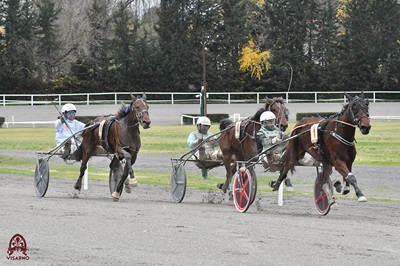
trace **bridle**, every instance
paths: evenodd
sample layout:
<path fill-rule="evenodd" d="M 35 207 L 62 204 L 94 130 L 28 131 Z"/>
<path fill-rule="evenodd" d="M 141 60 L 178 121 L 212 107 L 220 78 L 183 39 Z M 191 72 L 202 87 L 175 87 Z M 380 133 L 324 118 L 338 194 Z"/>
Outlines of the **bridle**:
<path fill-rule="evenodd" d="M 279 127 L 279 121 L 281 121 L 284 115 L 285 117 L 287 109 L 285 106 L 282 107 L 283 104 L 280 102 L 276 100 L 272 100 L 272 102 L 268 107 L 268 111 L 271 111 L 271 107 L 275 104 L 279 105 L 278 106 L 278 113 L 277 118 L 275 124 L 275 126 Z"/>
<path fill-rule="evenodd" d="M 146 113 L 148 114 L 148 109 L 142 109 L 140 112 L 138 103 L 140 102 L 144 106 L 148 105 L 147 104 L 145 100 L 141 98 L 137 98 L 135 101 L 131 102 L 131 103 L 125 112 L 127 113 L 131 111 L 135 113 L 136 114 L 137 124 L 136 122 L 133 126 L 140 124 L 138 123 L 143 124 L 143 114 Z"/>
<path fill-rule="evenodd" d="M 368 119 L 368 122 L 370 120 L 369 115 L 369 113 L 366 109 L 365 111 L 365 106 L 368 106 L 369 103 L 368 100 L 365 100 L 356 96 L 350 103 L 349 110 L 350 108 L 349 114 L 352 125 L 353 124 L 360 128 L 361 126 L 361 119 L 366 118 Z M 358 113 L 361 109 L 363 111 L 363 115 L 359 117 L 358 118 Z M 356 112 L 356 114 L 354 114 L 353 110 L 353 106 L 354 104 L 357 109 Z"/>

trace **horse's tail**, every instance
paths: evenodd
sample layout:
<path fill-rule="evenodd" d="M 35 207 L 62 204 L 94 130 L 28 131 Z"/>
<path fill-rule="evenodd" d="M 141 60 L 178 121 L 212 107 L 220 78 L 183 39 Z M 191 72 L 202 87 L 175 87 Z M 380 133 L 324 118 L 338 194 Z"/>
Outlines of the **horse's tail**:
<path fill-rule="evenodd" d="M 233 121 L 232 121 L 228 118 L 226 118 L 220 121 L 219 129 L 221 130 L 221 131 L 227 128 L 229 125 L 233 123 Z"/>

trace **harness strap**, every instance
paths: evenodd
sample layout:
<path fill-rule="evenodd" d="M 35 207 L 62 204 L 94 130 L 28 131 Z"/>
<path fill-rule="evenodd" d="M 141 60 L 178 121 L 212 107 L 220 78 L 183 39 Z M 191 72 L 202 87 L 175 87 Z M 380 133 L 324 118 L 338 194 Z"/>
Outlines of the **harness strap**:
<path fill-rule="evenodd" d="M 235 123 L 235 137 L 238 141 L 240 139 L 241 131 L 241 121 L 239 121 Z"/>
<path fill-rule="evenodd" d="M 318 141 L 318 131 L 319 123 L 315 123 L 317 124 L 313 124 L 310 129 L 311 142 L 312 144 L 316 144 Z"/>
<path fill-rule="evenodd" d="M 103 122 L 102 120 L 99 126 L 99 139 L 101 142 L 102 138 L 102 135 L 103 127 L 106 121 L 107 120 L 103 120 Z"/>

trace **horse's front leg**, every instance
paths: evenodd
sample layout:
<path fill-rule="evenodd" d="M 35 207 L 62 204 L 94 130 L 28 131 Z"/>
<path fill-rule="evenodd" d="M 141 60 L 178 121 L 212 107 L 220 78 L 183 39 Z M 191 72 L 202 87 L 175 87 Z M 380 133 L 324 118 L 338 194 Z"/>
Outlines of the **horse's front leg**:
<path fill-rule="evenodd" d="M 128 175 L 133 176 L 133 171 L 131 161 L 131 157 L 130 153 L 126 152 L 125 150 L 121 150 L 121 152 L 120 152 L 125 159 L 125 165 L 123 173 L 116 187 L 116 189 L 112 194 L 114 201 L 118 201 L 122 193 L 124 183 Z"/>
<path fill-rule="evenodd" d="M 347 175 L 346 179 L 345 177 L 346 182 L 348 182 L 354 187 L 356 195 L 358 198 L 358 202 L 367 202 L 367 199 L 363 194 L 361 190 L 358 185 L 357 181 L 354 175 L 350 172 Z"/>
<path fill-rule="evenodd" d="M 346 164 L 342 162 L 340 162 L 335 165 L 335 169 L 341 174 L 346 185 L 342 192 L 342 194 L 347 194 L 348 192 L 346 193 L 344 192 L 348 184 L 352 185 L 355 190 L 356 195 L 358 199 L 358 202 L 367 202 L 367 199 L 363 194 L 361 190 L 358 185 L 357 181 L 355 177 L 350 171 Z"/>

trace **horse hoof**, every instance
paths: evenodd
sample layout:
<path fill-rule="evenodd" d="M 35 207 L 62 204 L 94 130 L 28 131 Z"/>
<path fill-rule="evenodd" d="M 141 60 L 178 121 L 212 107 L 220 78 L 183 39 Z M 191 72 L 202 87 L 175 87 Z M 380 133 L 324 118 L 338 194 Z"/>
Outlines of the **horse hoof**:
<path fill-rule="evenodd" d="M 341 184 L 341 181 L 337 179 L 333 180 L 333 185 L 335 188 L 337 193 L 341 193 L 343 188 Z"/>
<path fill-rule="evenodd" d="M 131 185 L 125 185 L 124 189 L 125 187 L 125 192 L 129 194 L 131 193 Z"/>
<path fill-rule="evenodd" d="M 347 195 L 350 191 L 350 187 L 346 186 L 345 186 L 342 191 L 341 194 L 343 195 Z"/>
<path fill-rule="evenodd" d="M 222 183 L 218 183 L 217 186 L 218 188 L 222 190 L 223 184 Z"/>
<path fill-rule="evenodd" d="M 358 198 L 358 202 L 367 202 L 367 198 L 365 196 L 361 196 Z"/>
<path fill-rule="evenodd" d="M 120 197 L 120 193 L 119 193 L 115 191 L 115 192 L 112 193 L 112 196 L 114 201 L 118 201 Z"/>
<path fill-rule="evenodd" d="M 269 185 L 271 188 L 275 188 L 275 185 L 276 181 L 271 181 L 270 180 Z"/>
<path fill-rule="evenodd" d="M 130 178 L 129 181 L 130 186 L 131 184 L 131 187 L 136 187 L 138 183 L 136 178 L 134 177 L 135 178 Z"/>

